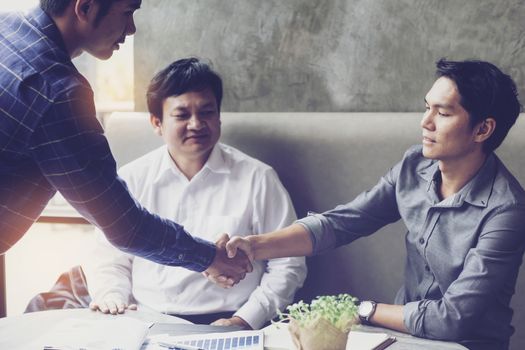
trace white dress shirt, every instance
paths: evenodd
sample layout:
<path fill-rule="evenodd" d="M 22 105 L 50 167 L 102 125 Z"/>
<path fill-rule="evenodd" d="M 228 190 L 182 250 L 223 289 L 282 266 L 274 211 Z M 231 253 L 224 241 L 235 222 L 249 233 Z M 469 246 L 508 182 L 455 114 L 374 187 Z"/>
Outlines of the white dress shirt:
<path fill-rule="evenodd" d="M 260 234 L 278 229 L 293 223 L 296 216 L 288 194 L 271 167 L 229 146 L 217 143 L 203 168 L 190 181 L 183 175 L 170 157 L 165 145 L 122 167 L 119 172 L 135 198 L 151 212 L 179 223 L 193 235 L 215 242 L 222 233 L 227 233 L 231 236 L 239 235 Z M 200 274 L 183 268 L 166 266 L 124 253 L 111 246 L 99 232 L 97 250 L 97 263 L 85 266 L 90 294 L 98 302 L 112 293 L 125 301 L 135 301 L 161 312 L 176 314 L 202 314 L 232 311 L 256 329 L 275 316 L 277 309 L 282 309 L 292 301 L 295 293 L 302 285 L 306 276 L 305 258 L 286 258 L 254 262 L 254 271 L 233 288 L 225 289 L 213 284 Z"/>

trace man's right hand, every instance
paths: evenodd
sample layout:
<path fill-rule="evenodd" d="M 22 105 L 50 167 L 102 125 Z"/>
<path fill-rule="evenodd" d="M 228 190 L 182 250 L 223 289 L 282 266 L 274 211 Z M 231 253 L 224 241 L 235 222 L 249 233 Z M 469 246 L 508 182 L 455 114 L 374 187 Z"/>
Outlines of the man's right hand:
<path fill-rule="evenodd" d="M 122 296 L 115 294 L 109 294 L 99 301 L 97 300 L 92 301 L 89 306 L 91 310 L 95 311 L 99 311 L 106 314 L 110 313 L 114 315 L 124 313 L 126 309 L 131 310 L 137 310 L 137 304 L 129 304 L 129 306 L 127 302 L 124 302 Z"/>
<path fill-rule="evenodd" d="M 253 267 L 249 258 L 242 252 L 238 252 L 234 257 L 230 258 L 226 252 L 225 243 L 228 239 L 228 235 L 223 235 L 216 243 L 216 255 L 211 265 L 202 273 L 208 278 L 214 282 L 225 288 L 229 288 L 236 284 L 245 277 L 246 273 L 253 272 Z"/>

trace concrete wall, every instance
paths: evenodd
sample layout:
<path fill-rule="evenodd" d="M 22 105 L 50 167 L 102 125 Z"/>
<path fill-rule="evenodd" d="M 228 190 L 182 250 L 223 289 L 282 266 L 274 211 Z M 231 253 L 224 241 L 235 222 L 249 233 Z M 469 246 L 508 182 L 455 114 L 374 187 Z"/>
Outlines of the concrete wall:
<path fill-rule="evenodd" d="M 136 110 L 145 110 L 144 90 L 153 73 L 175 59 L 192 55 L 210 59 L 225 81 L 224 111 L 238 112 L 307 111 L 333 112 L 340 111 L 423 111 L 423 96 L 432 83 L 434 63 L 440 56 L 455 59 L 475 58 L 492 61 L 514 77 L 520 87 L 520 94 L 525 97 L 525 3 L 521 0 L 246 0 L 144 0 L 136 19 L 138 29 L 135 39 Z"/>
<path fill-rule="evenodd" d="M 493 62 L 514 78 L 525 104 L 525 4 L 523 0 L 143 0 L 142 9 L 136 13 L 137 33 L 135 37 L 135 85 L 136 107 L 138 111 L 146 110 L 144 95 L 148 83 L 154 72 L 176 59 L 193 55 L 211 60 L 224 81 L 225 93 L 222 110 L 228 112 L 350 112 L 354 111 L 423 112 L 423 97 L 433 82 L 434 62 L 441 57 L 456 59 L 476 58 Z M 519 326 L 511 349 L 524 349 L 525 338 Z M 518 312 L 514 320 L 515 325 L 523 325 L 523 313 Z M 311 270 L 312 275 L 330 268 L 321 264 Z M 341 286 L 327 285 L 328 289 L 337 292 Z M 525 288 L 520 281 L 518 293 Z M 353 286 L 355 281 L 344 280 Z"/>

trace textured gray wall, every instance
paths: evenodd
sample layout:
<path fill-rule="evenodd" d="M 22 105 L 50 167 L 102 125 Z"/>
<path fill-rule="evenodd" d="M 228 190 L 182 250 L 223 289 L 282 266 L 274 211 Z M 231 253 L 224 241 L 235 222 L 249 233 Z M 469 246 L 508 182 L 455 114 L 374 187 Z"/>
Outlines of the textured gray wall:
<path fill-rule="evenodd" d="M 145 0 L 136 15 L 138 31 L 135 38 L 136 110 L 145 110 L 144 91 L 153 73 L 175 59 L 192 55 L 210 59 L 225 81 L 224 111 L 241 112 L 305 111 L 422 111 L 424 94 L 432 84 L 434 61 L 443 56 L 452 59 L 475 58 L 492 61 L 514 77 L 520 88 L 521 96 L 525 96 L 525 2 L 520 0 L 266 0 Z"/>
<path fill-rule="evenodd" d="M 525 104 L 525 0 L 143 0 L 142 9 L 135 14 L 138 29 L 135 39 L 135 83 L 136 110 L 146 111 L 144 95 L 148 83 L 154 72 L 176 59 L 193 55 L 210 59 L 223 78 L 225 86 L 224 112 L 253 112 L 314 111 L 321 112 L 360 111 L 415 112 L 424 110 L 423 97 L 433 82 L 434 62 L 441 57 L 456 59 L 476 58 L 493 62 L 513 77 L 519 88 L 521 99 Z M 525 349 L 525 336 L 519 326 L 511 349 Z M 523 325 L 521 312 L 514 321 L 515 325 Z"/>

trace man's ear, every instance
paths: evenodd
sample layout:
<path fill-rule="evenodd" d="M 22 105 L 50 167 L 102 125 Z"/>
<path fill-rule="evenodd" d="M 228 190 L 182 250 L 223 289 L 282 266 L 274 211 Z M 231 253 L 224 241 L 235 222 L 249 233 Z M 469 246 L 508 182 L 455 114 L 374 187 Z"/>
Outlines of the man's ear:
<path fill-rule="evenodd" d="M 150 122 L 153 127 L 154 132 L 159 136 L 162 136 L 162 123 L 161 119 L 156 116 L 152 114 L 150 114 Z"/>
<path fill-rule="evenodd" d="M 91 17 L 93 17 L 95 9 L 94 6 L 94 0 L 76 0 L 75 3 L 74 8 L 76 16 L 82 21 L 88 22 Z"/>
<path fill-rule="evenodd" d="M 478 142 L 483 142 L 487 140 L 492 135 L 495 130 L 496 126 L 496 122 L 494 118 L 490 117 L 488 117 L 477 126 L 477 132 L 475 136 L 475 140 Z"/>

